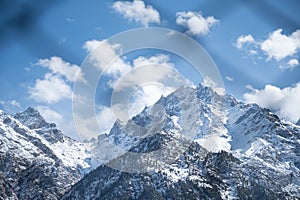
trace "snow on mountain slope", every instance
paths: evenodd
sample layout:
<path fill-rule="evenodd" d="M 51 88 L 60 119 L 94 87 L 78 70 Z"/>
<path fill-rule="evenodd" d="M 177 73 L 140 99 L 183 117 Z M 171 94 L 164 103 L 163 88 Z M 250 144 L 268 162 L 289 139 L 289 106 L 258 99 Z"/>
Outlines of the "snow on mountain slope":
<path fill-rule="evenodd" d="M 5 199 L 52 199 L 56 199 L 62 195 L 64 191 L 77 181 L 81 177 L 79 173 L 63 165 L 60 159 L 56 156 L 52 150 L 42 143 L 40 139 L 33 136 L 31 131 L 27 127 L 23 126 L 12 117 L 2 112 L 0 122 L 0 142 L 1 146 L 0 155 L 0 174 L 4 181 L 5 187 L 10 188 L 11 192 L 7 196 L 3 196 L 6 192 L 2 191 L 0 196 Z"/>
<path fill-rule="evenodd" d="M 210 88 L 199 85 L 197 89 L 191 88 L 184 88 L 182 87 L 166 98 L 162 98 L 156 103 L 161 105 L 165 108 L 168 115 L 175 116 L 179 117 L 178 123 L 182 130 L 182 134 L 187 134 L 189 138 L 190 138 L 197 142 L 210 151 L 214 152 L 218 152 L 222 150 L 226 151 L 230 151 L 230 136 L 224 124 L 227 118 L 226 115 L 226 111 L 224 107 L 225 102 L 221 97 Z M 174 107 L 176 108 L 177 112 L 174 113 L 173 108 Z"/>
<path fill-rule="evenodd" d="M 25 112 L 18 113 L 14 116 L 8 114 L 0 110 L 0 177 L 4 180 L 0 183 L 4 186 L 0 188 L 0 197 L 7 199 L 59 199 L 64 192 L 71 186 L 97 165 L 96 161 L 86 149 L 84 144 L 76 141 L 63 135 L 60 130 L 57 129 L 55 124 L 47 123 L 39 113 L 32 108 L 28 108 Z"/>
<path fill-rule="evenodd" d="M 300 128 L 291 123 L 287 123 L 281 120 L 267 109 L 261 108 L 254 104 L 248 106 L 241 103 L 229 110 L 229 113 L 227 127 L 232 136 L 232 140 L 231 144 L 232 148 L 232 153 L 246 164 L 247 164 L 262 172 L 266 177 L 281 184 L 282 190 L 296 196 L 300 197 L 299 193 L 300 189 Z M 238 115 L 237 113 L 243 113 L 242 115 Z M 267 181 L 265 184 L 270 185 Z M 239 116 L 235 118 L 234 116 Z"/>
<path fill-rule="evenodd" d="M 5 154 L 6 152 L 14 154 L 16 158 L 21 159 L 25 158 L 29 159 L 38 158 L 36 159 L 47 160 L 52 161 L 51 157 L 50 157 L 45 154 L 43 154 L 42 149 L 36 146 L 30 141 L 28 139 L 26 132 L 30 132 L 30 130 L 13 120 L 10 116 L 1 114 L 0 127 L 2 128 L 0 129 L 1 133 L 1 148 L 0 150 L 2 154 Z M 53 152 L 49 152 L 49 154 L 51 153 Z"/>
<path fill-rule="evenodd" d="M 79 142 L 66 136 L 59 130 L 57 128 L 55 124 L 46 122 L 42 116 L 33 108 L 29 107 L 28 109 L 23 112 L 17 113 L 14 117 L 30 129 L 30 133 L 35 137 L 40 139 L 42 143 L 46 145 L 50 149 L 54 152 L 57 157 L 62 160 L 63 164 L 74 169 L 78 169 L 82 174 L 86 173 L 98 165 L 97 160 L 93 158 L 91 154 L 85 146 L 84 143 Z"/>
<path fill-rule="evenodd" d="M 269 110 L 262 108 L 255 104 L 245 104 L 236 100 L 233 96 L 217 94 L 210 88 L 199 85 L 197 88 L 180 88 L 166 97 L 162 97 L 155 105 L 146 108 L 139 114 L 126 123 L 116 122 L 109 134 L 99 135 L 97 139 L 93 139 L 89 142 L 82 143 L 67 137 L 53 124 L 46 122 L 40 114 L 32 108 L 12 116 L 0 110 L 0 197 L 7 199 L 97 199 L 221 199 L 300 199 L 300 126 L 281 120 Z M 166 150 L 158 157 L 152 157 L 160 148 Z M 137 166 L 148 169 L 142 173 L 136 173 Z M 139 155 L 136 160 L 129 160 L 131 153 Z M 120 167 L 115 169 L 107 166 Z"/>
<path fill-rule="evenodd" d="M 199 85 L 197 88 L 180 88 L 173 93 L 166 97 L 162 97 L 155 105 L 147 108 L 140 114 L 134 117 L 123 125 L 116 123 L 108 135 L 100 137 L 96 142 L 101 153 L 101 145 L 108 141 L 121 148 L 131 152 L 147 153 L 163 148 L 176 149 L 181 134 L 189 139 L 191 146 L 171 164 L 167 162 L 160 162 L 161 166 L 147 173 L 138 174 L 118 171 L 105 166 L 101 166 L 89 174 L 79 182 L 66 194 L 65 198 L 81 199 L 90 197 L 107 199 L 122 197 L 126 199 L 180 199 L 193 198 L 238 199 L 295 199 L 300 198 L 300 127 L 283 121 L 267 109 L 261 108 L 255 104 L 246 104 L 239 102 L 233 97 L 229 95 L 219 95 L 210 88 Z M 152 135 L 141 139 L 135 136 L 134 130 L 142 130 L 142 128 L 149 130 L 155 129 Z M 155 117 L 150 111 L 155 107 L 161 108 Z M 126 164 L 127 152 L 123 155 L 118 155 L 122 162 Z M 157 126 L 158 117 L 162 118 L 162 123 Z M 169 147 L 174 144 L 176 148 Z M 138 129 L 134 127 L 143 127 Z M 147 159 L 143 160 L 148 163 Z"/>
<path fill-rule="evenodd" d="M 138 115 L 134 117 L 125 124 L 116 122 L 108 135 L 101 135 L 98 139 L 93 141 L 93 145 L 89 144 L 89 148 L 93 154 L 100 160 L 107 162 L 126 153 L 129 150 L 133 151 L 135 146 L 143 142 L 144 138 L 151 137 L 151 136 L 161 138 L 155 134 L 166 135 L 168 132 L 174 134 L 169 138 L 169 142 L 174 138 L 183 141 L 180 137 L 184 136 L 188 140 L 197 142 L 210 151 L 214 152 L 225 151 L 230 151 L 230 137 L 224 123 L 226 120 L 226 114 L 222 107 L 223 99 L 209 88 L 203 87 L 204 92 L 200 93 L 201 89 L 189 88 L 182 87 L 167 97 L 163 97 L 153 106 L 146 108 Z M 151 145 L 144 145 L 144 152 L 152 151 L 160 148 L 158 143 L 153 142 Z M 207 93 L 212 93 L 211 97 L 204 102 L 201 98 L 206 98 Z M 171 144 L 183 149 L 182 144 Z M 166 160 L 171 159 L 166 157 Z M 217 104 L 219 106 L 212 106 Z"/>

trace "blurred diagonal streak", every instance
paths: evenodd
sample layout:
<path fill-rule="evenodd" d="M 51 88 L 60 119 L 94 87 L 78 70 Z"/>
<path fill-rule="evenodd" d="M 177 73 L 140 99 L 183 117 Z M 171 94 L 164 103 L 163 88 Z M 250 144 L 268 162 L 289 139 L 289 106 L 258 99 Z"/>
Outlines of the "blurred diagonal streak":
<path fill-rule="evenodd" d="M 2 40 L 11 35 L 6 35 L 11 31 L 21 35 L 17 36 L 23 36 L 29 34 L 27 33 L 32 33 L 32 30 L 36 25 L 40 16 L 53 6 L 59 2 L 55 0 L 53 1 L 48 1 L 44 0 L 40 1 L 16 2 L 5 0 L 0 1 L 1 15 L 0 34 Z"/>
<path fill-rule="evenodd" d="M 0 38 L 1 48 L 5 48 L 6 45 L 12 42 L 22 42 L 25 47 L 27 48 L 38 57 L 42 57 L 47 56 L 51 51 L 51 54 L 64 55 L 70 59 L 80 57 L 74 55 L 71 50 L 58 45 L 56 41 L 42 29 L 38 25 L 41 16 L 65 1 L 51 0 L 40 0 L 18 1 L 0 0 L 0 15 L 1 19 L 0 24 Z M 211 1 L 199 2 L 197 7 L 195 7 L 194 11 L 203 11 L 208 14 L 215 13 L 216 17 L 223 19 L 233 14 L 238 9 L 243 6 L 246 6 L 254 12 L 264 20 L 272 24 L 276 23 L 289 31 L 292 31 L 293 27 L 300 27 L 300 21 L 289 16 L 280 11 L 271 1 L 263 0 L 231 0 L 226 2 L 217 0 L 209 0 Z M 163 14 L 163 18 L 169 22 L 167 23 L 175 23 L 175 15 L 168 9 L 157 2 L 148 0 L 144 0 L 146 4 L 151 4 Z M 186 28 L 178 26 L 177 31 L 184 33 Z M 196 39 L 205 46 L 205 42 L 201 37 Z M 300 4 L 293 0 L 289 0 L 296 3 L 293 4 L 300 9 Z M 217 55 L 221 57 L 223 55 Z"/>
<path fill-rule="evenodd" d="M 252 11 L 254 12 L 264 20 L 268 21 L 268 23 L 274 24 L 285 27 L 285 29 L 289 29 L 292 32 L 294 27 L 300 27 L 300 23 L 299 19 L 296 20 L 289 16 L 283 13 L 273 5 L 271 3 L 264 0 L 243 0 L 243 1 L 248 3 L 250 9 L 254 10 Z M 298 7 L 298 12 L 300 8 L 300 6 L 299 1 L 295 1 L 294 6 Z"/>
<path fill-rule="evenodd" d="M 1 19 L 0 24 L 0 38 L 1 48 L 5 48 L 5 46 L 13 42 L 21 42 L 29 50 L 38 57 L 44 57 L 49 55 L 49 53 L 59 55 L 66 55 L 69 57 L 76 58 L 74 54 L 70 50 L 58 45 L 57 42 L 42 29 L 39 26 L 39 21 L 42 15 L 46 14 L 50 9 L 54 9 L 56 6 L 65 1 L 51 0 L 34 0 L 23 2 L 25 1 L 16 1 L 2 0 L 0 3 L 0 15 Z"/>

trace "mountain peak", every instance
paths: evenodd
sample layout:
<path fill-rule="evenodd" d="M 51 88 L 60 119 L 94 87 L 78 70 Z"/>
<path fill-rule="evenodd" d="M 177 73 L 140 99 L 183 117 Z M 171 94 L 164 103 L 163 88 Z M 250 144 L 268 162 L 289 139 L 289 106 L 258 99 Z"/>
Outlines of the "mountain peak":
<path fill-rule="evenodd" d="M 44 127 L 48 128 L 52 127 L 56 127 L 56 125 L 55 124 L 46 122 L 45 120 L 37 110 L 32 107 L 28 107 L 25 111 L 17 113 L 16 113 L 14 117 L 20 121 L 23 124 L 27 126 L 31 129 L 36 129 Z"/>
<path fill-rule="evenodd" d="M 296 124 L 297 125 L 299 125 L 300 127 L 300 117 Z"/>
<path fill-rule="evenodd" d="M 35 116 L 42 117 L 38 111 L 39 110 L 37 110 L 32 107 L 28 107 L 27 109 L 21 112 L 17 113 L 16 112 L 16 116 L 26 115 L 29 116 Z"/>
<path fill-rule="evenodd" d="M 38 111 L 32 107 L 28 107 L 24 112 L 31 112 L 38 113 Z"/>

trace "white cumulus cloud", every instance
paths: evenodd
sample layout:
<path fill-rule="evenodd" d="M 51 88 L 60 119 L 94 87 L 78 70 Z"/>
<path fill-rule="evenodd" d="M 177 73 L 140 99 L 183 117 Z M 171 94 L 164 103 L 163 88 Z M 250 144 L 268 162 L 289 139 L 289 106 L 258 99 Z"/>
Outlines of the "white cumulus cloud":
<path fill-rule="evenodd" d="M 83 76 L 83 74 L 80 67 L 74 64 L 71 64 L 65 61 L 61 58 L 56 56 L 54 56 L 48 59 L 41 59 L 34 65 L 38 65 L 47 68 L 51 71 L 51 73 L 63 76 L 70 82 L 81 81 L 85 82 L 86 81 Z"/>
<path fill-rule="evenodd" d="M 38 79 L 35 81 L 35 85 L 33 87 L 29 87 L 28 91 L 30 95 L 29 98 L 33 99 L 38 102 L 48 103 L 49 104 L 58 102 L 63 99 L 72 97 L 72 90 L 71 88 L 60 76 L 51 74 L 52 73 L 47 73 L 44 78 L 45 79 Z"/>
<path fill-rule="evenodd" d="M 176 14 L 177 18 L 176 19 L 176 23 L 185 27 L 186 29 L 187 27 L 187 33 L 193 35 L 205 35 L 209 33 L 211 27 L 218 23 L 219 21 L 212 16 L 206 17 L 206 18 L 202 16 L 200 12 L 195 12 L 190 11 L 186 12 L 177 12 Z"/>
<path fill-rule="evenodd" d="M 251 89 L 251 92 L 245 93 L 243 96 L 247 103 L 256 103 L 261 106 L 270 109 L 280 116 L 284 118 L 293 122 L 297 122 L 300 117 L 300 108 L 299 104 L 300 94 L 300 82 L 290 87 L 282 88 L 277 87 L 272 85 L 266 85 L 262 90 L 255 89 L 249 86 L 248 89 Z"/>
<path fill-rule="evenodd" d="M 145 3 L 141 0 L 134 0 L 133 2 L 127 1 L 117 1 L 113 3 L 112 8 L 119 13 L 125 18 L 131 21 L 136 21 L 134 22 L 140 23 L 146 27 L 148 27 L 150 23 L 160 23 L 160 16 L 158 11 L 154 9 L 151 5 L 145 5 Z"/>
<path fill-rule="evenodd" d="M 287 63 L 289 68 L 293 68 L 299 65 L 299 61 L 296 59 L 290 59 Z"/>
<path fill-rule="evenodd" d="M 283 59 L 289 56 L 291 56 L 298 52 L 300 48 L 300 30 L 297 30 L 290 35 L 288 36 L 284 34 L 282 34 L 283 29 L 278 29 L 272 33 L 270 33 L 268 38 L 264 41 L 261 44 L 261 49 L 268 55 L 268 59 L 274 58 L 274 59 L 278 61 Z"/>
<path fill-rule="evenodd" d="M 33 65 L 41 66 L 49 70 L 45 75 L 43 79 L 36 79 L 34 86 L 28 87 L 29 98 L 30 98 L 40 103 L 48 103 L 46 104 L 56 103 L 64 99 L 70 99 L 72 96 L 72 90 L 70 84 L 79 81 L 85 83 L 87 82 L 84 77 L 84 75 L 80 67 L 74 64 L 70 64 L 59 57 L 55 56 L 48 59 L 41 59 Z"/>
<path fill-rule="evenodd" d="M 87 52 L 91 53 L 90 58 L 94 66 L 104 72 L 104 74 L 111 76 L 115 78 L 119 77 L 128 72 L 131 68 L 130 64 L 125 62 L 119 57 L 122 53 L 122 50 L 119 44 L 111 44 L 106 40 L 91 40 L 84 43 L 83 48 L 87 50 Z"/>
<path fill-rule="evenodd" d="M 288 61 L 288 65 L 292 67 L 299 65 L 299 61 L 296 59 L 291 59 Z"/>
<path fill-rule="evenodd" d="M 279 28 L 273 32 L 269 33 L 268 37 L 264 40 L 259 40 L 255 39 L 251 34 L 246 35 L 242 35 L 238 37 L 234 45 L 237 49 L 242 50 L 242 49 L 246 50 L 247 54 L 257 57 L 258 59 L 261 58 L 261 54 L 266 56 L 266 61 L 273 59 L 278 62 L 282 63 L 278 66 L 283 69 L 292 69 L 299 64 L 297 59 L 291 57 L 298 53 L 300 49 L 300 30 L 296 30 L 289 35 L 282 34 L 283 29 Z M 287 64 L 282 64 L 283 61 Z"/>

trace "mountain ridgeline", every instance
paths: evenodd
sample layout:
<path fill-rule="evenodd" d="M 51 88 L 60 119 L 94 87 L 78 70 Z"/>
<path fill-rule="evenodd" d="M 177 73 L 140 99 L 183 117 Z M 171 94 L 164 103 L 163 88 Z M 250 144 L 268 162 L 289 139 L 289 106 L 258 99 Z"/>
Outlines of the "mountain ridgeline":
<path fill-rule="evenodd" d="M 300 199 L 300 127 L 292 123 L 282 120 L 268 109 L 262 108 L 255 104 L 247 104 L 237 101 L 232 95 L 220 95 L 210 88 L 199 85 L 197 88 L 181 87 L 166 97 L 162 97 L 155 105 L 146 108 L 139 114 L 124 124 L 116 122 L 110 132 L 88 142 L 79 142 L 65 136 L 54 124 L 46 122 L 40 114 L 32 108 L 13 116 L 0 111 L 0 199 L 185 199 Z M 120 150 L 115 151 L 108 148 L 112 144 Z M 137 155 L 136 160 L 130 160 L 130 155 Z M 136 130 L 146 135 L 141 136 L 135 133 Z"/>

